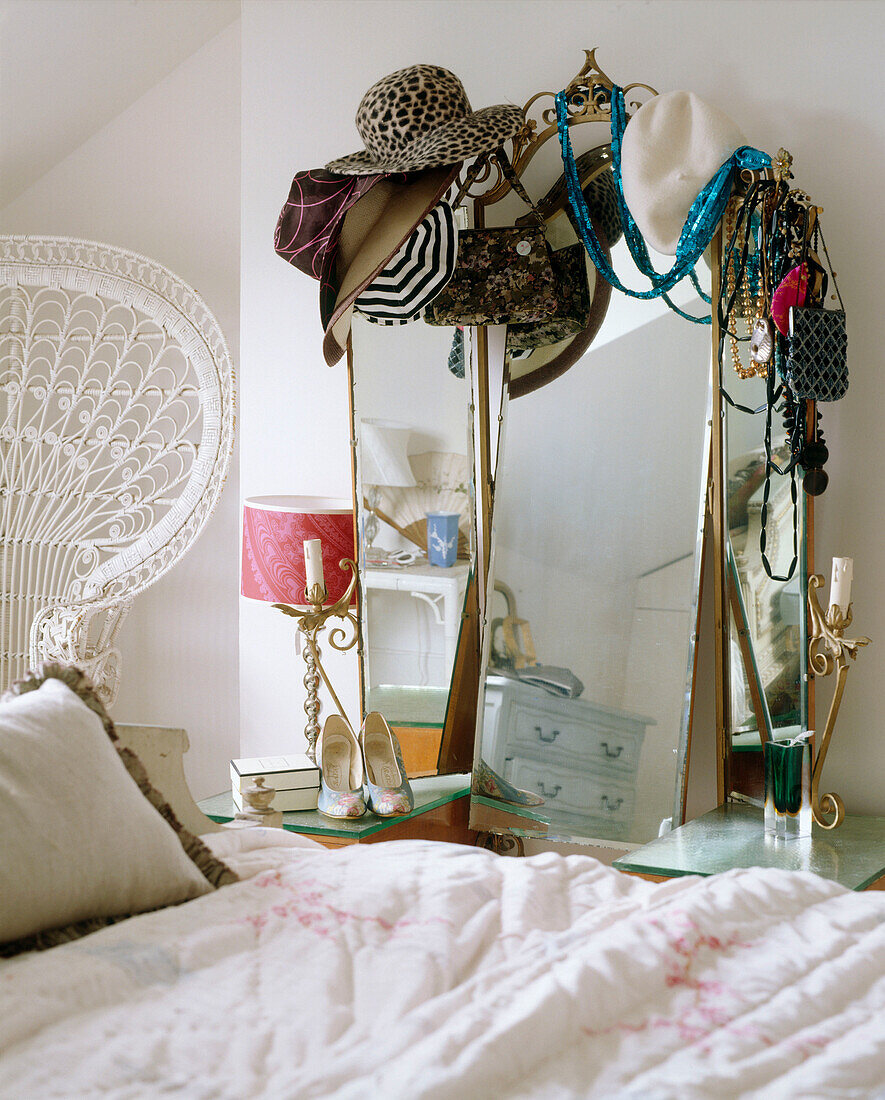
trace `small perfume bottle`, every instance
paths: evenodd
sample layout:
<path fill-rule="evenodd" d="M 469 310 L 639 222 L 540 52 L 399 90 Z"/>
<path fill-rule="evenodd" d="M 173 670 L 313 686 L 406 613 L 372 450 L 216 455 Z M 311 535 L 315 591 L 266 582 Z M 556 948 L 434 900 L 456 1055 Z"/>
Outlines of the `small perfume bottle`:
<path fill-rule="evenodd" d="M 765 786 L 764 825 L 765 833 L 783 839 L 810 836 L 812 823 L 811 800 L 811 748 L 810 739 L 814 731 L 806 731 L 794 738 L 784 741 L 767 741 L 764 745 L 764 778 Z"/>

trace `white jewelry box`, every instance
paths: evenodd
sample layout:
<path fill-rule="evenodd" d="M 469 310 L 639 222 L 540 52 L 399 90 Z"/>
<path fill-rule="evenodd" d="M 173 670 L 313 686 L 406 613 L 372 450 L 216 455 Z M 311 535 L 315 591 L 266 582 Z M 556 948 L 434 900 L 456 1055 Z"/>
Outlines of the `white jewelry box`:
<path fill-rule="evenodd" d="M 315 809 L 320 783 L 319 767 L 305 754 L 289 755 L 231 760 L 230 769 L 233 799 L 238 811 L 243 810 L 243 792 L 253 785 L 256 777 L 264 776 L 265 786 L 274 788 L 276 792 L 272 805 L 273 809 L 285 812 Z"/>
<path fill-rule="evenodd" d="M 274 811 L 289 812 L 317 809 L 318 788 L 302 788 L 287 790 L 276 790 L 271 806 Z M 241 793 L 234 790 L 232 794 L 235 807 L 238 812 L 244 812 L 244 797 Z M 249 807 L 245 806 L 247 812 Z"/>

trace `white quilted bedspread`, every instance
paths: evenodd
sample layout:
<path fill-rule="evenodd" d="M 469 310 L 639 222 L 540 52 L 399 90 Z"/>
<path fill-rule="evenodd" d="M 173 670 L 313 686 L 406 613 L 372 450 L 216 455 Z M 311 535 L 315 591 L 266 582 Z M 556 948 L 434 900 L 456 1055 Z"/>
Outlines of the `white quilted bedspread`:
<path fill-rule="evenodd" d="M 183 905 L 133 919 L 70 944 L 0 965 L 0 1097 L 27 1100 L 61 1097 L 139 1098 L 171 1095 L 191 1099 L 411 1098 L 628 1097 L 648 1100 L 737 1097 L 832 1098 L 877 1096 L 885 1083 L 885 893 L 853 894 L 812 875 L 758 870 L 653 885 L 618 874 L 588 857 L 545 854 L 520 860 L 466 847 L 407 841 L 329 851 L 269 829 L 220 835 L 214 847 L 249 879 Z"/>

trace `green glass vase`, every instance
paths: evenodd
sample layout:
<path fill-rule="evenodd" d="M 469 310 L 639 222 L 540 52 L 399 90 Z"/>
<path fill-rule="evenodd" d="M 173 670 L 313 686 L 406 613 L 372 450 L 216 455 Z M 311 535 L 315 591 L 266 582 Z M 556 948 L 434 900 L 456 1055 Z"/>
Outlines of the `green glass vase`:
<path fill-rule="evenodd" d="M 807 836 L 811 835 L 812 818 L 811 807 L 811 746 L 805 736 L 788 741 L 767 741 L 764 745 L 764 770 L 765 792 L 764 826 L 766 834 L 785 839 Z"/>

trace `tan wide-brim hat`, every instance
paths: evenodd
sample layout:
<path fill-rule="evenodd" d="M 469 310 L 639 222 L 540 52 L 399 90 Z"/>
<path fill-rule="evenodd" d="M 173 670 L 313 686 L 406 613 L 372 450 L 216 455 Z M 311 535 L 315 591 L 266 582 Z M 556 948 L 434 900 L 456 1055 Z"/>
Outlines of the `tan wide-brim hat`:
<path fill-rule="evenodd" d="M 738 127 L 724 112 L 689 91 L 674 91 L 652 97 L 637 110 L 626 126 L 621 145 L 621 170 L 624 200 L 647 244 L 663 255 L 674 256 L 691 205 L 701 191 L 735 150 L 746 144 L 746 139 Z"/>
<path fill-rule="evenodd" d="M 385 179 L 374 185 L 348 212 L 341 230 L 335 264 L 338 289 L 332 313 L 326 324 L 323 351 L 327 365 L 332 366 L 344 356 L 348 342 L 354 301 L 385 267 L 410 235 L 445 194 L 458 175 L 461 163 L 410 175 L 403 183 Z"/>

